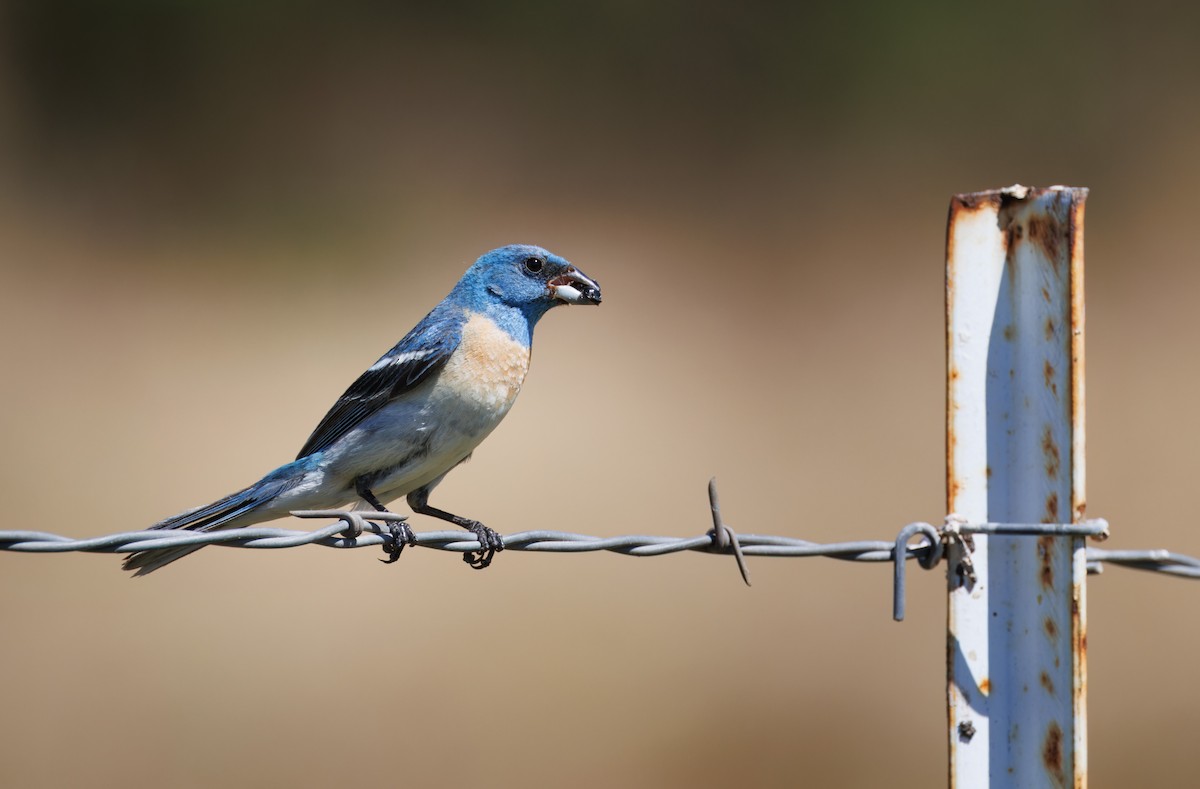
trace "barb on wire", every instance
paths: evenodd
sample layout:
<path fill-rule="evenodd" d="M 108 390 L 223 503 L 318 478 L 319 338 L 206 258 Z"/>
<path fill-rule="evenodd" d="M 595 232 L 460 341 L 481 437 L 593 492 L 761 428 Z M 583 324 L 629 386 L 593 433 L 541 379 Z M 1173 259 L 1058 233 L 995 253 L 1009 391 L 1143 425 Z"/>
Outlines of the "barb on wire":
<path fill-rule="evenodd" d="M 655 556 L 686 551 L 733 555 L 744 583 L 750 585 L 746 556 L 808 557 L 821 556 L 847 561 L 894 563 L 893 616 L 899 622 L 905 617 L 906 561 L 915 558 L 924 570 L 937 567 L 951 542 L 962 546 L 960 572 L 969 572 L 973 534 L 1038 535 L 1064 535 L 1106 539 L 1110 530 L 1103 518 L 1072 524 L 967 523 L 951 514 L 940 528 L 924 522 L 907 524 L 893 541 L 853 541 L 823 544 L 792 537 L 736 533 L 723 521 L 714 479 L 709 484 L 709 497 L 714 527 L 701 536 L 689 537 L 630 535 L 606 538 L 558 531 L 534 530 L 505 535 L 505 550 L 556 553 L 604 551 L 634 556 Z M 126 532 L 79 540 L 41 531 L 0 531 L 0 550 L 35 553 L 87 552 L 122 553 L 187 546 L 218 545 L 258 549 L 276 549 L 307 545 L 343 548 L 382 546 L 387 553 L 393 551 L 394 536 L 386 524 L 405 521 L 407 517 L 393 513 L 332 510 L 293 511 L 294 516 L 306 519 L 333 519 L 334 523 L 310 532 L 264 527 L 254 527 L 208 532 L 157 530 Z M 1099 573 L 1105 563 L 1200 580 L 1200 559 L 1164 550 L 1109 550 L 1087 548 L 1088 571 Z M 462 553 L 479 551 L 482 547 L 473 535 L 456 530 L 415 533 L 415 546 Z M 919 535 L 920 542 L 908 544 Z"/>
<path fill-rule="evenodd" d="M 743 581 L 747 587 L 751 586 L 748 570 L 737 534 L 725 524 L 721 515 L 715 477 L 709 480 L 708 491 L 713 523 L 713 529 L 709 532 L 715 548 L 720 549 L 731 548 Z"/>

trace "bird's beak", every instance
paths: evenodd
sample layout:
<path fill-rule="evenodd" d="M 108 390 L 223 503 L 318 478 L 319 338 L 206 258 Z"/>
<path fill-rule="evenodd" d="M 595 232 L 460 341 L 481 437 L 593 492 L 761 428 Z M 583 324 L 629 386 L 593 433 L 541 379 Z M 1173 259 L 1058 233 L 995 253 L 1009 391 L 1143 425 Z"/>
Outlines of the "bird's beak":
<path fill-rule="evenodd" d="M 601 303 L 601 290 L 599 285 L 573 266 L 569 266 L 562 273 L 550 280 L 547 284 L 551 295 L 555 298 L 570 304 L 586 304 L 597 305 Z"/>

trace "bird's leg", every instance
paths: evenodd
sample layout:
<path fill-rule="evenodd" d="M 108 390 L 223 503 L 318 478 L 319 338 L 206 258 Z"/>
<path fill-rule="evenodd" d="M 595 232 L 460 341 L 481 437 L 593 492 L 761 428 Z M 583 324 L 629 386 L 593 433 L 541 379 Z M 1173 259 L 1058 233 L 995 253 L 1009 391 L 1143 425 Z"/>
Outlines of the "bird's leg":
<path fill-rule="evenodd" d="M 379 560 L 385 563 L 392 563 L 398 560 L 405 546 L 416 544 L 416 538 L 406 521 L 387 521 L 386 524 L 391 537 L 391 545 L 384 543 L 383 550 L 389 557 L 385 560 Z M 355 491 L 364 500 L 379 512 L 389 512 L 368 487 L 366 481 L 361 477 L 355 480 Z"/>
<path fill-rule="evenodd" d="M 498 533 L 480 522 L 452 514 L 426 504 L 420 508 L 414 508 L 414 512 L 438 518 L 455 524 L 473 533 L 476 537 L 481 547 L 481 551 L 468 551 L 463 554 L 463 560 L 475 569 L 483 569 L 489 566 L 496 552 L 504 549 L 503 537 Z"/>
<path fill-rule="evenodd" d="M 462 517 L 431 506 L 427 503 L 428 491 L 422 489 L 409 494 L 408 503 L 415 513 L 430 516 L 450 522 L 471 532 L 475 535 L 481 547 L 481 551 L 468 551 L 463 554 L 463 560 L 475 569 L 483 569 L 489 566 L 496 552 L 504 549 L 503 536 L 477 521 Z"/>

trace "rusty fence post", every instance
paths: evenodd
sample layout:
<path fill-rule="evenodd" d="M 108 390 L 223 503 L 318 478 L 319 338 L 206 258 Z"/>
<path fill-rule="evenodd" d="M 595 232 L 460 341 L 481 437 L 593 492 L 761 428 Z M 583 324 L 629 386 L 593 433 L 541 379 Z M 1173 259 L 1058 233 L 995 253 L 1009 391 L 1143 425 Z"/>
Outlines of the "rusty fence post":
<path fill-rule="evenodd" d="M 970 522 L 1078 522 L 1084 511 L 1084 368 L 1083 217 L 1087 189 L 1056 187 L 1037 189 L 1018 187 L 956 196 L 951 202 L 947 238 L 947 510 Z M 1082 787 L 1086 785 L 1086 570 L 1084 538 L 1077 536 L 1007 536 L 979 534 L 972 548 L 956 543 L 949 550 L 948 668 L 949 774 L 951 787 Z"/>

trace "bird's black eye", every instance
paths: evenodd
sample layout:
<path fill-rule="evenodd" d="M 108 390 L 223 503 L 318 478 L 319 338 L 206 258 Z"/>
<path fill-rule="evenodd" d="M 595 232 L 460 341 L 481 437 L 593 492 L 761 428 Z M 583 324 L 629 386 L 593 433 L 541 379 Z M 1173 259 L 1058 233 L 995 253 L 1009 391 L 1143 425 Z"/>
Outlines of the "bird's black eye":
<path fill-rule="evenodd" d="M 535 256 L 531 256 L 524 259 L 523 264 L 525 270 L 532 274 L 537 274 L 541 272 L 544 266 L 544 261 L 542 258 Z"/>

